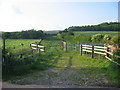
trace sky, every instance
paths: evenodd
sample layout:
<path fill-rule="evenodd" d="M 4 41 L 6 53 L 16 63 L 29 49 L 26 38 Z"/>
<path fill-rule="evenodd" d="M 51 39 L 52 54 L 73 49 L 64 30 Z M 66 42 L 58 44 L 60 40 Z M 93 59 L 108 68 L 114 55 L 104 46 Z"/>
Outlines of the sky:
<path fill-rule="evenodd" d="M 63 30 L 71 26 L 75 26 L 92 25 L 101 24 L 99 23 L 105 22 L 118 21 L 118 0 L 48 0 L 50 1 L 46 0 L 0 0 L 0 31 L 9 31 L 7 32 L 16 31 L 27 30 L 32 29 L 49 31 L 50 30 Z"/>

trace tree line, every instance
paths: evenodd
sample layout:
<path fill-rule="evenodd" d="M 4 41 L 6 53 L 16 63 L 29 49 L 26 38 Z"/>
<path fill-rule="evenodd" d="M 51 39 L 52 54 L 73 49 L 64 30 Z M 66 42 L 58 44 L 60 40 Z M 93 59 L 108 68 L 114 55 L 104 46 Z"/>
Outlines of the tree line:
<path fill-rule="evenodd" d="M 32 30 L 28 30 L 19 32 L 4 32 L 2 33 L 2 37 L 4 37 L 10 39 L 41 39 L 45 38 L 46 35 L 49 35 L 45 33 L 41 30 L 30 29 Z"/>
<path fill-rule="evenodd" d="M 72 32 L 77 31 L 119 31 L 120 29 L 120 23 L 118 22 L 113 22 L 107 23 L 109 22 L 105 22 L 97 25 L 93 25 L 89 26 L 91 25 L 85 26 L 72 26 L 68 28 L 67 28 L 64 30 L 59 32 L 59 34 L 64 33 L 68 33 L 67 36 L 72 35 L 74 35 L 74 33 Z M 32 29 L 30 30 L 24 30 L 20 32 L 4 32 L 2 33 L 2 37 L 5 37 L 11 39 L 41 39 L 39 38 L 43 39 L 47 38 L 50 34 L 47 34 L 42 31 L 43 30 L 38 30 Z"/>
<path fill-rule="evenodd" d="M 97 25 L 93 25 L 81 26 L 72 26 L 68 28 L 67 28 L 63 31 L 62 31 L 59 33 L 63 32 L 76 31 L 119 31 L 120 29 L 120 22 L 111 22 L 107 23 L 109 22 L 105 22 Z"/>

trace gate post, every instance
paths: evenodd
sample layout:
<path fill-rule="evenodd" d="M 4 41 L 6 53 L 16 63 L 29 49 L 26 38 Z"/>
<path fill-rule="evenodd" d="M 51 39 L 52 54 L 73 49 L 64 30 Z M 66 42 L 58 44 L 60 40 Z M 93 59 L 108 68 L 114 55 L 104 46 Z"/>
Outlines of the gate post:
<path fill-rule="evenodd" d="M 80 44 L 80 54 L 82 57 L 82 44 Z"/>
<path fill-rule="evenodd" d="M 106 52 L 106 56 L 109 57 L 108 51 L 109 53 L 109 47 L 107 45 Z"/>
<path fill-rule="evenodd" d="M 67 51 L 67 42 L 63 42 L 64 44 L 64 51 Z"/>
<path fill-rule="evenodd" d="M 92 58 L 94 58 L 94 45 L 92 45 Z"/>

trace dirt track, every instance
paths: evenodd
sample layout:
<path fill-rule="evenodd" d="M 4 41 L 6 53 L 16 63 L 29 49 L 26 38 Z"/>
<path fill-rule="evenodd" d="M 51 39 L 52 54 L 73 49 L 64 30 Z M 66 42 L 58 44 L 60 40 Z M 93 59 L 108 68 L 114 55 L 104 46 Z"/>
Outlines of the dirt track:
<path fill-rule="evenodd" d="M 68 52 L 68 54 L 65 54 L 65 56 L 60 58 L 58 62 L 59 63 L 61 64 L 57 64 L 63 66 L 61 67 L 56 67 L 50 68 L 46 70 L 34 72 L 27 75 L 19 78 L 11 79 L 11 84 L 6 82 L 3 82 L 3 88 L 95 88 L 116 87 L 116 83 L 110 81 L 109 79 L 104 72 L 101 71 L 104 70 L 100 68 L 92 67 L 93 66 L 97 64 L 92 65 L 92 61 L 90 60 L 89 62 L 91 66 L 91 67 L 87 67 L 86 64 L 89 61 L 81 60 L 80 60 L 78 55 L 76 55 L 76 56 L 72 54 L 70 57 Z M 78 63 L 78 66 L 76 64 Z M 77 63 L 75 63 L 76 61 Z M 77 67 L 75 67 L 76 65 Z"/>
<path fill-rule="evenodd" d="M 93 86 L 76 86 L 62 85 L 20 85 L 14 84 L 10 84 L 6 82 L 3 82 L 2 84 L 2 88 L 106 88 L 108 87 L 103 87 L 95 86 L 97 87 Z"/>

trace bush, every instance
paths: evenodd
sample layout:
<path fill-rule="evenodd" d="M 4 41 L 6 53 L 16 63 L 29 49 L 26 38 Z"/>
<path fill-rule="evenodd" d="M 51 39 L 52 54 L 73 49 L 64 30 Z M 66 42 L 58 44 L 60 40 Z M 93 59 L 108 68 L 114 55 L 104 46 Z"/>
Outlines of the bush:
<path fill-rule="evenodd" d="M 64 41 L 73 39 L 74 33 L 72 32 L 67 32 L 65 33 L 59 33 L 57 34 L 57 38 L 63 40 Z"/>
<path fill-rule="evenodd" d="M 26 63 L 25 65 L 25 62 L 13 57 L 11 58 L 8 57 L 4 60 L 6 61 L 2 64 L 3 66 L 2 65 L 3 72 L 3 76 L 6 75 L 22 75 L 28 72 L 30 69 Z"/>
<path fill-rule="evenodd" d="M 106 44 L 107 43 L 111 40 L 111 36 L 106 34 L 105 36 L 104 34 L 103 40 Z"/>
<path fill-rule="evenodd" d="M 120 48 L 120 35 L 115 35 L 117 36 L 113 36 L 113 38 L 111 40 L 110 44 L 114 45 L 116 47 Z"/>
<path fill-rule="evenodd" d="M 75 35 L 74 38 L 74 40 L 79 41 L 84 43 L 88 42 L 87 43 L 91 42 L 91 36 L 87 35 Z"/>
<path fill-rule="evenodd" d="M 104 41 L 103 40 L 104 35 L 100 34 L 95 34 L 97 35 L 93 35 L 91 39 L 93 41 L 91 42 L 96 42 L 96 43 Z"/>

